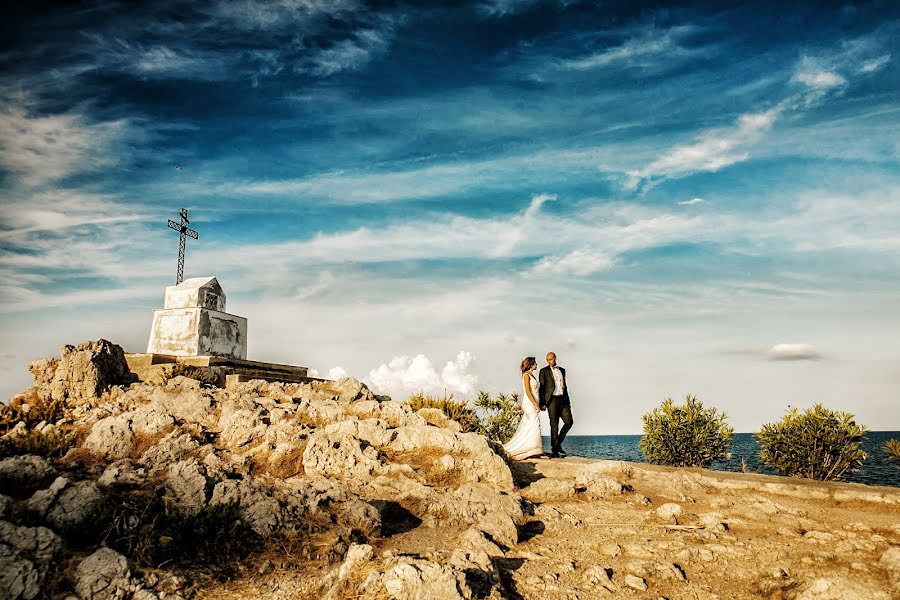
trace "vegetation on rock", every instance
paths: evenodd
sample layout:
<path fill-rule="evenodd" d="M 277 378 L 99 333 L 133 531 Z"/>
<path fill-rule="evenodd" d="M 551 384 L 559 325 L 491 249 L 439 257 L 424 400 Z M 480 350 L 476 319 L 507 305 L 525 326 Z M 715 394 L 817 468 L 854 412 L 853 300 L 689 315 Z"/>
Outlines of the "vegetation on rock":
<path fill-rule="evenodd" d="M 857 472 L 868 455 L 861 449 L 867 427 L 856 425 L 853 414 L 829 410 L 819 403 L 803 412 L 793 409 L 783 416 L 780 421 L 763 425 L 760 431 L 755 435 L 760 447 L 760 459 L 767 466 L 785 475 L 820 480 L 839 480 L 844 474 Z"/>
<path fill-rule="evenodd" d="M 676 405 L 672 399 L 668 398 L 658 407 L 643 416 L 643 436 L 640 442 L 641 449 L 651 463 L 673 466 L 708 466 L 714 461 L 726 458 L 733 434 L 733 428 L 728 425 L 726 415 L 713 407 L 704 408 L 700 400 L 692 395 L 686 395 L 683 405 Z"/>
<path fill-rule="evenodd" d="M 416 411 L 423 408 L 434 408 L 442 411 L 449 418 L 459 423 L 463 432 L 480 432 L 481 423 L 477 413 L 465 400 L 454 400 L 452 394 L 439 397 L 417 393 L 408 398 L 406 404 L 410 405 Z"/>

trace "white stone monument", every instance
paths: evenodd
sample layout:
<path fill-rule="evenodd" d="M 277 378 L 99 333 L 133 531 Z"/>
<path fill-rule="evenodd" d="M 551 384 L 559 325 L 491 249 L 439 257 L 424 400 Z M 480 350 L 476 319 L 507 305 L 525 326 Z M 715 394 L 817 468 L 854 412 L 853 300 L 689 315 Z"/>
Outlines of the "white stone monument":
<path fill-rule="evenodd" d="M 247 352 L 247 318 L 225 313 L 226 296 L 215 277 L 200 277 L 186 280 L 177 285 L 166 288 L 164 309 L 155 310 L 147 353 L 177 356 L 220 356 L 246 360 Z"/>

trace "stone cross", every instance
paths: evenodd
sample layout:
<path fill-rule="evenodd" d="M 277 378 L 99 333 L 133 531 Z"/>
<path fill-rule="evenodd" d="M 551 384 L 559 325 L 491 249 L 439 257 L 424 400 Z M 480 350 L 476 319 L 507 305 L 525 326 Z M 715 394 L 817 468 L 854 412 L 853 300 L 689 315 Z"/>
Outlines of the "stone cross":
<path fill-rule="evenodd" d="M 176 285 L 180 284 L 183 280 L 184 258 L 185 254 L 186 236 L 189 236 L 195 240 L 199 238 L 198 232 L 186 226 L 190 223 L 188 216 L 188 209 L 182 208 L 180 214 L 181 221 L 180 224 L 170 219 L 168 221 L 168 227 L 180 232 L 179 252 Z"/>

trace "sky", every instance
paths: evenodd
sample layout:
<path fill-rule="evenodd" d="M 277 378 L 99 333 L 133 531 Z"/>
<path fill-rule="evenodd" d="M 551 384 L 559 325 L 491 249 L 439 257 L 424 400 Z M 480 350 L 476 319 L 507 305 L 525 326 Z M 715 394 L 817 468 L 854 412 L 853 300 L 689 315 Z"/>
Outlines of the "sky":
<path fill-rule="evenodd" d="M 105 337 L 132 352 L 145 352 L 153 312 L 176 277 L 178 235 L 165 224 L 186 207 L 200 240 L 188 240 L 185 277 L 216 276 L 227 294 L 227 310 L 249 319 L 249 359 L 309 366 L 321 376 L 351 375 L 400 400 L 417 390 L 471 400 L 479 392 L 520 391 L 519 361 L 553 351 L 567 371 L 577 435 L 640 433 L 642 415 L 668 398 L 692 394 L 725 412 L 737 431 L 750 431 L 813 402 L 851 412 L 872 430 L 900 430 L 900 5 L 894 2 L 663 3 L 500 0 L 364 3 L 353 0 L 200 0 L 187 2 L 20 3 L 7 8 L 0 35 L 0 395 L 5 400 L 29 385 L 28 361 L 58 355 L 60 346 Z"/>

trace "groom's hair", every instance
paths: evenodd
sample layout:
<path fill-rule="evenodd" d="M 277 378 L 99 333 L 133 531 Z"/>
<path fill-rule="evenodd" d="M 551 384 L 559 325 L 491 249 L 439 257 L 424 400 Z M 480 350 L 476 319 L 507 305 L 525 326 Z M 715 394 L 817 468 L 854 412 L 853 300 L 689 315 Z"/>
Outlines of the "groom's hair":
<path fill-rule="evenodd" d="M 536 365 L 536 357 L 529 356 L 522 360 L 520 367 L 520 372 L 525 373 L 531 366 Z"/>

